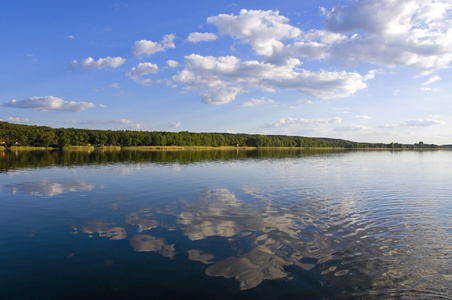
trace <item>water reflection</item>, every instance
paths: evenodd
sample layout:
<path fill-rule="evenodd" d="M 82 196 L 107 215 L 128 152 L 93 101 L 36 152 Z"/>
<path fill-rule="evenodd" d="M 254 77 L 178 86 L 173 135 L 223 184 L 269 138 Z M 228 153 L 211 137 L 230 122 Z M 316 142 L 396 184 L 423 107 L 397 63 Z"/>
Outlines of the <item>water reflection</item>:
<path fill-rule="evenodd" d="M 172 208 L 148 208 L 128 214 L 125 218 L 125 223 L 136 226 L 135 232 L 129 243 L 136 252 L 153 252 L 172 259 L 177 255 L 177 244 L 168 244 L 164 238 L 151 235 L 152 229 L 179 230 L 191 241 L 195 242 L 193 249 L 186 250 L 189 260 L 196 261 L 209 265 L 204 272 L 210 276 L 222 276 L 226 278 L 235 278 L 239 283 L 240 289 L 244 290 L 256 287 L 266 280 L 289 278 L 290 274 L 286 270 L 288 266 L 295 266 L 307 271 L 315 269 L 331 282 L 338 282 L 337 277 L 345 276 L 351 273 L 362 273 L 359 277 L 366 276 L 366 260 L 358 267 L 347 265 L 352 258 L 358 256 L 356 244 L 366 238 L 364 233 L 347 240 L 351 233 L 345 225 L 345 220 L 339 225 L 339 215 L 332 221 L 335 225 L 329 226 L 323 221 L 335 216 L 333 214 L 318 219 L 318 207 L 311 208 L 294 206 L 290 211 L 281 210 L 281 207 L 272 205 L 248 204 L 238 199 L 235 194 L 226 189 L 205 190 L 200 196 L 198 201 L 186 203 L 182 210 L 178 212 Z M 124 228 L 100 222 L 93 222 L 88 225 L 82 226 L 80 231 L 87 234 L 97 233 L 102 236 L 118 239 L 127 237 Z M 225 238 L 236 255 L 228 256 L 221 255 L 215 247 L 205 248 L 205 243 L 195 243 L 213 237 Z M 357 286 L 350 277 L 340 281 L 341 285 Z M 269 196 L 259 195 L 255 189 L 252 193 L 258 202 Z M 376 269 L 372 267 L 370 271 L 375 275 L 385 272 L 384 268 Z M 165 215 L 174 217 L 175 224 L 169 222 Z M 159 222 L 158 218 L 163 218 L 167 222 Z M 140 234 L 144 231 L 150 231 L 150 234 Z M 121 234 L 117 234 L 119 227 Z"/>
<path fill-rule="evenodd" d="M 243 188 L 242 197 L 252 197 L 245 203 L 227 188 L 204 190 L 196 201 L 186 202 L 179 209 L 172 206 L 140 209 L 125 216 L 125 224 L 132 225 L 133 231 L 129 243 L 135 252 L 152 252 L 171 259 L 184 259 L 177 253 L 186 253 L 189 260 L 208 265 L 205 269 L 205 275 L 233 278 L 238 281 L 241 291 L 257 287 L 265 280 L 294 279 L 293 267 L 318 279 L 318 283 L 358 296 L 378 295 L 379 291 L 395 285 L 408 289 L 414 286 L 428 288 L 427 283 L 438 279 L 446 286 L 450 286 L 450 275 L 446 267 L 437 269 L 423 267 L 424 262 L 415 257 L 420 254 L 429 255 L 422 252 L 423 247 L 411 239 L 411 247 L 405 239 L 413 238 L 412 231 L 402 230 L 384 224 L 368 219 L 371 213 L 358 207 L 344 209 L 343 205 L 350 205 L 350 201 L 341 202 L 327 197 L 322 201 L 312 200 L 311 196 L 288 203 L 281 203 L 270 192 L 262 193 L 255 189 Z M 126 238 L 125 227 L 99 222 L 91 222 L 74 230 L 92 235 L 94 233 L 115 240 Z M 188 244 L 182 238 L 169 243 L 161 234 L 180 231 L 190 243 L 189 250 L 179 245 Z M 216 246 L 217 239 L 222 239 L 226 244 L 227 251 Z M 411 265 L 414 261 L 421 262 L 418 266 Z M 153 235 L 156 229 L 160 235 Z"/>
<path fill-rule="evenodd" d="M 82 181 L 70 181 L 54 182 L 47 179 L 43 179 L 42 181 L 31 182 L 21 183 L 13 185 L 7 185 L 6 189 L 11 191 L 14 195 L 15 193 L 22 192 L 34 195 L 41 196 L 52 197 L 61 194 L 70 192 L 87 191 L 93 190 L 95 187 L 95 185 L 89 184 Z"/>
<path fill-rule="evenodd" d="M 179 151 L 130 151 L 126 150 L 118 151 L 68 151 L 58 150 L 50 151 L 46 150 L 26 151 L 14 151 L 5 150 L 0 158 L 0 173 L 2 172 L 26 168 L 39 168 L 53 166 L 70 166 L 95 165 L 121 163 L 172 163 L 185 164 L 208 161 L 219 161 L 243 159 L 281 159 L 293 157 L 310 156 L 323 153 L 340 152 L 345 151 L 331 150 L 301 150 L 297 149 L 271 150 L 267 149 L 261 150 L 244 150 L 219 150 L 199 151 L 195 150 Z"/>
<path fill-rule="evenodd" d="M 74 234 L 78 234 L 79 232 L 89 234 L 90 237 L 93 237 L 93 234 L 97 233 L 99 237 L 106 237 L 112 240 L 121 240 L 126 238 L 127 234 L 125 228 L 116 226 L 113 224 L 100 221 L 85 221 L 82 226 L 78 227 L 73 227 Z"/>
<path fill-rule="evenodd" d="M 174 244 L 168 245 L 165 240 L 166 239 L 154 237 L 149 235 L 135 234 L 130 240 L 130 244 L 136 252 L 155 252 L 165 257 L 172 259 L 175 255 Z"/>

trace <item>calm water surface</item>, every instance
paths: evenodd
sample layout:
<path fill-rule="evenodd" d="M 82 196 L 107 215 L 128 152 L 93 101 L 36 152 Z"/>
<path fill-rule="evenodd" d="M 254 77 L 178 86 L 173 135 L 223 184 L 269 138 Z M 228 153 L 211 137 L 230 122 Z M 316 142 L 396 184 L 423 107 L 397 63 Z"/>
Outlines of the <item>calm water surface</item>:
<path fill-rule="evenodd" d="M 126 152 L 100 153 L 66 152 L 3 152 L 0 162 L 0 299 L 348 299 L 352 298 L 427 299 L 452 299 L 452 152 L 305 152 L 301 151 L 245 152 Z"/>

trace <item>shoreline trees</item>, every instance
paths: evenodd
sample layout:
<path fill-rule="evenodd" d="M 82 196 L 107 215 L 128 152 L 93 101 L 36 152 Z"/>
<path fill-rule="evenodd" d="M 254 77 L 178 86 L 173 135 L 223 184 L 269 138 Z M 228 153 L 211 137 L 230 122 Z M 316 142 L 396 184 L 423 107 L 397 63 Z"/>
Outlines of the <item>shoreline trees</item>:
<path fill-rule="evenodd" d="M 83 146 L 89 145 L 98 146 L 202 146 L 217 147 L 235 145 L 246 147 L 302 147 L 306 148 L 321 147 L 331 147 L 351 149 L 390 149 L 394 150 L 413 149 L 436 149 L 440 146 L 421 143 L 414 144 L 406 144 L 392 143 L 388 144 L 380 143 L 361 143 L 338 139 L 326 138 L 313 138 L 297 136 L 250 134 L 238 133 L 197 133 L 185 131 L 178 132 L 156 131 L 136 131 L 126 130 L 122 131 L 67 128 L 53 128 L 45 126 L 39 126 L 16 124 L 5 122 L 0 122 L 0 139 L 6 139 L 7 145 L 11 146 L 17 142 L 24 146 L 48 147 Z"/>

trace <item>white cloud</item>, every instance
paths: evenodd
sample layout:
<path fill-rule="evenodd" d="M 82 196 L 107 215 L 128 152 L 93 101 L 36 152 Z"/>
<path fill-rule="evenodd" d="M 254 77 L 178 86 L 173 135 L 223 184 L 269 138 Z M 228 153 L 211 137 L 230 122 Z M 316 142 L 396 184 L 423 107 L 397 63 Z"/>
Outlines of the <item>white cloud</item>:
<path fill-rule="evenodd" d="M 187 41 L 190 42 L 194 43 L 208 41 L 212 41 L 217 39 L 217 35 L 213 33 L 207 33 L 193 32 L 195 33 L 191 33 L 187 38 Z"/>
<path fill-rule="evenodd" d="M 72 35 L 68 35 L 67 34 L 66 39 L 74 39 L 76 38 Z"/>
<path fill-rule="evenodd" d="M 441 76 L 440 78 L 438 75 L 434 75 L 432 76 L 426 81 L 421 84 L 424 86 L 426 86 L 438 81 L 441 80 Z"/>
<path fill-rule="evenodd" d="M 169 60 L 168 59 L 167 64 L 170 68 L 174 68 L 179 66 L 179 63 L 177 61 L 173 60 Z"/>
<path fill-rule="evenodd" d="M 369 119 L 371 118 L 367 115 L 356 115 L 355 118 L 360 119 Z"/>
<path fill-rule="evenodd" d="M 285 65 L 276 65 L 269 63 L 254 61 L 241 61 L 234 56 L 214 57 L 193 54 L 185 57 L 187 67 L 173 76 L 173 80 L 185 83 L 192 88 L 199 89 L 201 97 L 205 103 L 223 104 L 232 101 L 240 93 L 252 88 L 256 88 L 266 91 L 270 89 L 294 89 L 318 98 L 327 99 L 347 97 L 362 89 L 366 88 L 365 78 L 359 74 L 354 72 L 348 73 L 344 71 L 339 72 L 298 70 L 299 60 L 295 59 L 289 60 Z"/>
<path fill-rule="evenodd" d="M 126 75 L 131 78 L 137 78 L 145 75 L 158 73 L 159 70 L 157 65 L 147 62 L 143 63 L 139 63 L 136 67 L 132 67 L 131 71 L 126 72 Z"/>
<path fill-rule="evenodd" d="M 115 88 L 115 89 L 119 88 L 119 83 L 114 83 L 110 85 L 111 88 Z"/>
<path fill-rule="evenodd" d="M 336 131 L 358 131 L 367 129 L 367 127 L 358 125 L 343 125 L 345 126 L 340 126 L 333 129 Z"/>
<path fill-rule="evenodd" d="M 291 39 L 300 36 L 301 30 L 288 24 L 289 19 L 280 15 L 278 11 L 272 11 L 250 10 L 242 9 L 237 16 L 233 15 L 221 14 L 217 16 L 208 18 L 207 22 L 216 25 L 219 31 L 220 35 L 229 35 L 251 45 L 257 55 L 271 56 L 275 50 L 283 47 L 282 40 Z"/>
<path fill-rule="evenodd" d="M 309 105 L 313 104 L 313 101 L 309 100 L 297 100 L 296 103 L 298 104 Z"/>
<path fill-rule="evenodd" d="M 115 68 L 119 67 L 121 65 L 126 62 L 126 59 L 121 57 L 113 57 L 99 58 L 97 61 L 92 58 L 93 57 L 89 57 L 79 62 L 76 60 L 73 61 L 71 65 L 74 68 L 80 66 L 86 69 L 100 69 L 108 67 Z"/>
<path fill-rule="evenodd" d="M 441 120 L 427 119 L 418 119 L 414 120 L 408 120 L 401 124 L 401 126 L 412 127 L 428 127 L 436 125 L 441 125 L 445 123 L 445 122 Z"/>
<path fill-rule="evenodd" d="M 10 117 L 5 120 L 1 119 L 0 120 L 1 121 L 5 121 L 11 123 L 28 123 L 31 121 L 28 119 L 22 119 L 18 117 L 14 118 L 15 117 Z"/>
<path fill-rule="evenodd" d="M 8 103 L 2 104 L 0 106 L 18 108 L 31 109 L 39 111 L 43 111 L 54 110 L 58 111 L 79 112 L 91 108 L 95 107 L 94 103 L 86 102 L 64 101 L 63 99 L 57 97 L 51 96 L 46 96 L 42 97 L 34 97 L 26 99 L 20 100 L 12 100 Z"/>
<path fill-rule="evenodd" d="M 180 126 L 181 124 L 181 122 L 171 122 L 173 123 L 169 124 L 169 127 L 172 128 L 176 128 Z"/>
<path fill-rule="evenodd" d="M 416 69 L 419 75 L 424 75 L 440 69 L 448 68 L 452 60 L 452 1 L 420 0 L 398 1 L 388 0 L 364 0 L 351 2 L 349 6 L 337 6 L 329 11 L 323 10 L 325 18 L 325 29 L 304 32 L 288 23 L 289 19 L 280 15 L 278 11 L 243 10 L 237 15 L 222 14 L 208 18 L 207 22 L 216 25 L 221 35 L 228 35 L 244 43 L 249 43 L 256 54 L 266 57 L 268 61 L 277 64 L 282 64 L 289 59 L 298 58 L 316 59 L 320 60 L 332 57 L 342 61 L 354 63 L 368 63 L 385 66 L 404 66 Z"/>
<path fill-rule="evenodd" d="M 75 120 L 68 122 L 73 125 L 75 124 L 102 127 L 106 124 L 109 130 L 113 125 L 114 129 L 120 130 L 121 129 L 140 129 L 142 125 L 138 123 L 134 123 L 133 121 L 126 119 L 121 118 L 119 119 L 105 119 L 83 120 Z"/>
<path fill-rule="evenodd" d="M 175 45 L 173 41 L 175 39 L 175 35 L 174 34 L 170 34 L 164 36 L 162 41 L 158 42 L 154 42 L 149 40 L 144 40 L 136 41 L 132 49 L 132 53 L 136 56 L 139 56 L 144 54 L 149 55 L 159 52 L 165 51 L 166 49 L 171 48 L 175 48 Z"/>
<path fill-rule="evenodd" d="M 396 124 L 385 124 L 377 126 L 377 128 L 382 129 L 393 129 L 399 126 Z"/>
<path fill-rule="evenodd" d="M 141 77 L 149 74 L 153 74 L 158 73 L 159 70 L 157 65 L 147 62 L 143 63 L 139 63 L 136 67 L 132 67 L 131 71 L 126 72 L 126 76 L 127 76 L 132 79 L 144 86 L 150 86 L 154 84 L 154 83 L 155 82 L 148 78 L 141 78 Z"/>
<path fill-rule="evenodd" d="M 437 125 L 441 125 L 445 124 L 445 122 L 441 120 L 429 119 L 414 119 L 412 120 L 408 120 L 402 123 L 396 124 L 386 124 L 378 126 L 377 128 L 382 129 L 394 129 L 398 127 L 429 127 Z"/>
<path fill-rule="evenodd" d="M 239 106 L 248 107 L 252 107 L 265 104 L 269 104 L 273 103 L 273 100 L 269 99 L 265 99 L 265 97 L 263 97 L 259 99 L 251 99 L 245 102 L 238 104 Z"/>
<path fill-rule="evenodd" d="M 265 124 L 264 127 L 273 128 L 284 127 L 296 125 L 302 125 L 300 126 L 309 125 L 319 125 L 336 124 L 340 124 L 343 120 L 339 118 L 323 119 L 310 119 L 298 118 L 294 118 L 288 117 L 290 118 L 283 118 L 274 122 Z"/>
<path fill-rule="evenodd" d="M 451 1 L 433 1 L 417 0 L 403 1 L 381 0 L 364 0 L 353 2 L 348 7 L 338 6 L 327 13 L 325 29 L 330 32 L 353 34 L 352 37 L 333 45 L 329 51 L 332 55 L 342 60 L 371 63 L 389 66 L 405 66 L 415 68 L 421 76 L 439 69 L 447 68 L 452 60 L 452 20 L 451 13 L 452 5 Z"/>

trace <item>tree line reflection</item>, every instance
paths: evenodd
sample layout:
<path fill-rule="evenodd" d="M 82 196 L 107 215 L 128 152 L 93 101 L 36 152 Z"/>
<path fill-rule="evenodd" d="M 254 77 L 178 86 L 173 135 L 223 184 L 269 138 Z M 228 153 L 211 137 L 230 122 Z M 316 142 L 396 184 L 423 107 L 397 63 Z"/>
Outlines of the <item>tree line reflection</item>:
<path fill-rule="evenodd" d="M 315 150 L 280 149 L 250 150 L 237 149 L 235 150 L 198 150 L 176 151 L 131 151 L 127 150 L 115 151 L 103 151 L 99 150 L 89 151 L 61 151 L 57 150 L 51 151 L 46 150 L 26 151 L 11 151 L 7 150 L 3 151 L 0 160 L 0 172 L 25 168 L 39 168 L 53 166 L 74 166 L 100 164 L 131 163 L 143 162 L 154 163 L 173 163 L 186 164 L 207 161 L 217 161 L 243 159 L 279 159 L 313 155 L 332 152 L 333 150 Z M 336 152 L 341 150 L 334 150 Z"/>

